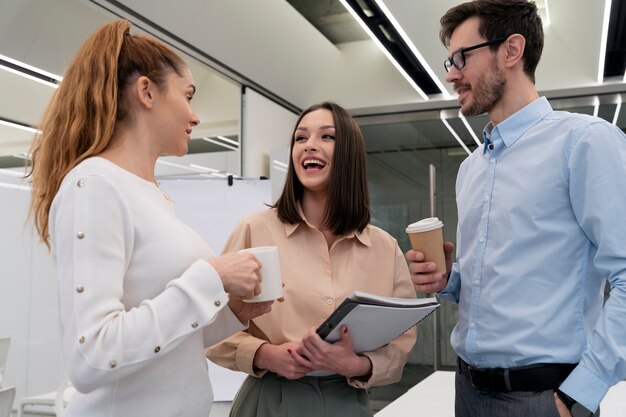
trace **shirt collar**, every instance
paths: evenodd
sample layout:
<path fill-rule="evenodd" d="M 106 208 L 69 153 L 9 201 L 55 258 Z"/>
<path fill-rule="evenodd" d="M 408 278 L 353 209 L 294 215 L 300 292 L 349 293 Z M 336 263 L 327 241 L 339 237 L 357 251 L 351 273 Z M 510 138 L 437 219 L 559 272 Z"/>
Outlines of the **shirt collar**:
<path fill-rule="evenodd" d="M 285 230 L 286 237 L 290 237 L 296 231 L 298 227 L 308 227 L 317 230 L 317 228 L 308 221 L 303 211 L 299 202 L 297 204 L 298 211 L 301 217 L 304 221 L 304 223 L 299 223 L 293 224 L 287 223 L 283 223 Z M 361 232 L 353 231 L 349 233 L 338 238 L 337 241 L 341 240 L 355 237 L 364 245 L 369 247 L 372 246 L 368 227 L 367 227 Z"/>
<path fill-rule="evenodd" d="M 504 145 L 509 147 L 515 144 L 519 138 L 523 136 L 529 129 L 553 111 L 551 106 L 545 97 L 540 97 L 527 105 L 494 127 L 490 121 L 483 131 L 484 144 L 483 153 L 487 151 L 489 144 L 493 142 L 492 137 L 498 137 L 502 138 Z"/>

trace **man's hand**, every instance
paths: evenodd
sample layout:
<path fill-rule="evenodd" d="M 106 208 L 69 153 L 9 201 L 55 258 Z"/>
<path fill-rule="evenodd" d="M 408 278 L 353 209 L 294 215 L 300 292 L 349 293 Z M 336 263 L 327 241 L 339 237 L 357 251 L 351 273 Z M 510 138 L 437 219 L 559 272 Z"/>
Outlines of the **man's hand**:
<path fill-rule="evenodd" d="M 440 292 L 447 284 L 449 272 L 445 274 L 436 273 L 436 264 L 432 262 L 425 262 L 423 253 L 419 251 L 409 250 L 405 255 L 406 259 L 410 262 L 409 268 L 414 286 L 417 292 L 426 294 Z M 452 265 L 452 254 L 455 247 L 453 243 L 449 242 L 444 242 L 444 249 L 446 264 L 446 270 L 450 272 Z"/>

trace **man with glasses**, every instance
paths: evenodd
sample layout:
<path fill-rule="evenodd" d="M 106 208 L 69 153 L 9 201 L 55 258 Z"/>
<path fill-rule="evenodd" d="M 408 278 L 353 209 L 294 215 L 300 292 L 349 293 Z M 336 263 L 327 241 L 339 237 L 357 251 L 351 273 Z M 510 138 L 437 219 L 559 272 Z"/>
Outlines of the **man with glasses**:
<path fill-rule="evenodd" d="M 460 167 L 456 184 L 458 219 L 456 262 L 452 263 L 453 243 L 445 243 L 448 274 L 436 274 L 433 262 L 423 262 L 423 253 L 412 251 L 406 253 L 416 290 L 426 293 L 439 292 L 439 297 L 459 304 L 459 320 L 451 335 L 451 344 L 459 356 L 456 380 L 456 413 L 458 417 L 503 416 L 593 416 L 609 387 L 626 377 L 626 215 L 626 135 L 611 124 L 591 116 L 554 111 L 545 97 L 538 96 L 533 77 L 543 49 L 543 28 L 534 3 L 523 0 L 478 0 L 453 7 L 442 17 L 440 37 L 451 53 L 445 61 L 446 81 L 452 83 L 465 117 L 487 112 L 490 121 L 483 131 L 484 145 L 473 152 Z M 611 288 L 610 296 L 603 306 L 603 289 L 607 279 Z"/>

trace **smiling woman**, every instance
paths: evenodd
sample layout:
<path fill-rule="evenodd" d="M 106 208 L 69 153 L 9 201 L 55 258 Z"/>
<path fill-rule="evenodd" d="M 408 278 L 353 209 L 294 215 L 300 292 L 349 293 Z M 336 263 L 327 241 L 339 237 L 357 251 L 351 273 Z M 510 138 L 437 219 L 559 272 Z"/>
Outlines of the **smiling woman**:
<path fill-rule="evenodd" d="M 273 208 L 244 218 L 235 229 L 225 247 L 225 252 L 260 246 L 278 246 L 284 287 L 284 302 L 277 304 L 269 314 L 252 320 L 248 331 L 240 332 L 207 350 L 207 357 L 220 365 L 249 374 L 233 404 L 231 415 L 235 417 L 289 415 L 325 417 L 338 415 L 351 417 L 372 416 L 367 388 L 398 381 L 415 339 L 415 328 L 400 336 L 384 347 L 370 352 L 353 352 L 350 329 L 344 328 L 341 340 L 333 344 L 325 343 L 314 330 L 352 291 L 359 290 L 385 296 L 415 298 L 403 255 L 395 240 L 384 231 L 369 224 L 370 217 L 363 137 L 355 121 L 344 108 L 328 102 L 310 107 L 301 114 L 292 133 L 291 152 L 286 182 L 281 196 Z M 320 371 L 332 374 L 324 377 L 310 375 Z"/>

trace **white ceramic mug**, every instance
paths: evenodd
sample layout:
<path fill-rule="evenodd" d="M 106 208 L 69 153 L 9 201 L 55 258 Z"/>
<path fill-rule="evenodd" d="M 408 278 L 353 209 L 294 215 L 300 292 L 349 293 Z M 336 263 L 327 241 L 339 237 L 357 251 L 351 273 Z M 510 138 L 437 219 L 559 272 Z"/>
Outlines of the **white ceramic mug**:
<path fill-rule="evenodd" d="M 250 299 L 242 300 L 246 302 L 259 302 L 273 300 L 280 298 L 283 294 L 282 282 L 280 268 L 280 264 L 277 246 L 262 246 L 243 249 L 237 252 L 248 252 L 253 254 L 262 265 L 259 272 L 262 279 L 260 284 L 261 290 L 260 294 Z"/>

